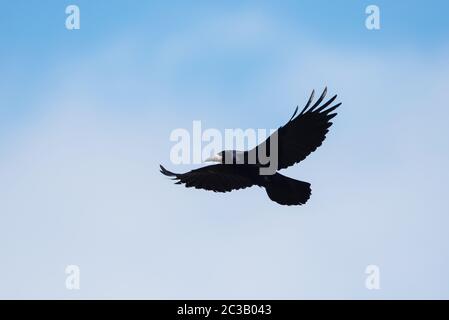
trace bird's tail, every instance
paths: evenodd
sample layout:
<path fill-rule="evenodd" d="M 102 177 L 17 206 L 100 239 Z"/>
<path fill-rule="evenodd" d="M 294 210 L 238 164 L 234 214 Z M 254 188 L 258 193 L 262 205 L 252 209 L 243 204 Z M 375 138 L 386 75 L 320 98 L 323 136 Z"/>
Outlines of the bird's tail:
<path fill-rule="evenodd" d="M 282 175 L 277 173 L 270 177 L 266 185 L 265 184 L 266 191 L 270 199 L 282 205 L 301 205 L 306 203 L 310 197 L 311 193 L 311 189 L 309 183 L 293 179 Z"/>

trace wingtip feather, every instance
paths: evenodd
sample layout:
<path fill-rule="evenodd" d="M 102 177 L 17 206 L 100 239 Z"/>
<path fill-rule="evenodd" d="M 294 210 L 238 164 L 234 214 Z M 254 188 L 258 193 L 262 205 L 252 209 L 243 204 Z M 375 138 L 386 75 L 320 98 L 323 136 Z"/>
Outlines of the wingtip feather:
<path fill-rule="evenodd" d="M 293 119 L 297 113 L 298 111 L 298 106 L 297 106 L 294 112 L 289 121 L 289 122 L 293 120 Z"/>
<path fill-rule="evenodd" d="M 175 177 L 178 176 L 174 173 L 166 169 L 161 165 L 160 166 L 160 172 L 165 175 L 171 177 Z"/>
<path fill-rule="evenodd" d="M 303 115 L 304 113 L 310 105 L 312 102 L 314 97 L 315 91 L 314 89 L 313 89 L 308 101 L 305 106 L 302 110 L 300 114 L 298 115 Z"/>

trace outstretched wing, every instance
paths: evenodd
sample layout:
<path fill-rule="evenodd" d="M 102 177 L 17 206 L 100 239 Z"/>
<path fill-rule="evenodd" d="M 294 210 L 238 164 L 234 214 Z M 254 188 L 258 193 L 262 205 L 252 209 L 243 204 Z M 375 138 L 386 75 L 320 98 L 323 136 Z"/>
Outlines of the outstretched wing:
<path fill-rule="evenodd" d="M 281 127 L 266 140 L 255 148 L 248 152 L 256 152 L 256 154 L 272 155 L 275 150 L 272 145 L 275 140 L 272 136 L 277 134 L 278 170 L 286 168 L 305 159 L 311 153 L 317 149 L 324 141 L 329 128 L 332 124 L 331 119 L 337 115 L 334 111 L 341 103 L 331 106 L 337 96 L 336 94 L 326 102 L 322 104 L 327 92 L 327 87 L 316 102 L 311 106 L 314 95 L 313 91 L 306 105 L 299 115 L 296 115 L 298 111 L 298 106 L 292 117 L 285 125 Z"/>
<path fill-rule="evenodd" d="M 165 175 L 171 177 L 178 182 L 175 184 L 185 184 L 186 187 L 192 187 L 200 189 L 210 190 L 216 192 L 227 192 L 250 187 L 255 184 L 250 177 L 244 175 L 239 173 L 240 166 L 219 164 L 215 165 L 210 165 L 181 174 L 174 173 L 167 170 L 160 164 L 160 172 Z"/>

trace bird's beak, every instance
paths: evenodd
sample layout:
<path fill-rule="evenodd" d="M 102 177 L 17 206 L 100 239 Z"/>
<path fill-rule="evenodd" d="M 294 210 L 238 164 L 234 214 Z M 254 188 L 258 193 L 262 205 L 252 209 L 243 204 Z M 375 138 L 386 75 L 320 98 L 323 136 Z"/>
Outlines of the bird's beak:
<path fill-rule="evenodd" d="M 208 162 L 217 162 L 221 163 L 222 161 L 222 156 L 217 154 L 218 155 L 215 155 L 206 159 L 205 161 Z"/>

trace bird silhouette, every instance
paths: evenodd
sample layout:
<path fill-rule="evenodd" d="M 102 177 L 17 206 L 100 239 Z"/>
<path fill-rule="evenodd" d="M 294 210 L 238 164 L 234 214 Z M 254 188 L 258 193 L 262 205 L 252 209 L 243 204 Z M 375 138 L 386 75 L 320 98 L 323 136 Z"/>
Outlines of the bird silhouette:
<path fill-rule="evenodd" d="M 332 105 L 338 96 L 335 95 L 323 103 L 327 92 L 326 87 L 320 97 L 312 104 L 314 96 L 314 90 L 306 105 L 298 115 L 298 106 L 290 119 L 290 120 L 271 135 L 263 142 L 249 151 L 225 150 L 205 160 L 219 163 L 180 174 L 169 171 L 160 164 L 160 172 L 165 175 L 174 179 L 177 184 L 183 184 L 187 187 L 191 187 L 218 192 L 228 192 L 253 186 L 264 187 L 270 199 L 282 205 L 301 205 L 306 203 L 310 197 L 311 193 L 310 183 L 297 180 L 284 176 L 277 171 L 291 166 L 303 160 L 323 143 L 332 124 L 330 120 L 337 115 L 335 111 L 342 103 Z M 262 174 L 262 169 L 267 169 L 274 164 L 274 170 L 269 174 Z M 262 158 L 271 160 L 269 162 L 261 161 Z"/>

